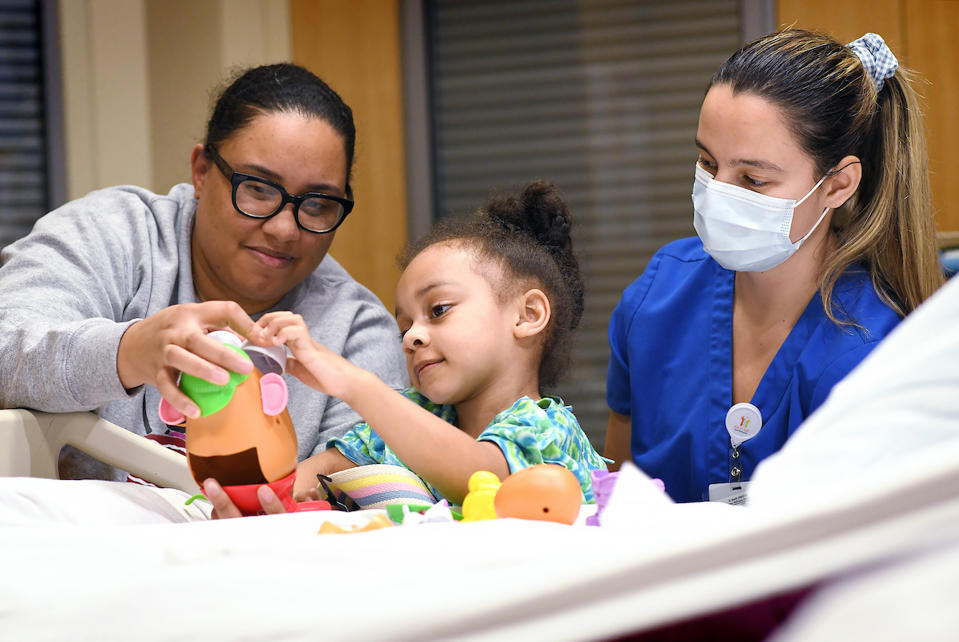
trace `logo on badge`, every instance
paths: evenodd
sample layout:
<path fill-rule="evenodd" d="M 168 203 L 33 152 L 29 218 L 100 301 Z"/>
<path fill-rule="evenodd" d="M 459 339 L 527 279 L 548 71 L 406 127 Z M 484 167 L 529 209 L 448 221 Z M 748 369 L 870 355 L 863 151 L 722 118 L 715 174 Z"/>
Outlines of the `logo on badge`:
<path fill-rule="evenodd" d="M 727 413 L 725 424 L 733 446 L 737 446 L 758 434 L 762 426 L 762 417 L 758 407 L 746 402 L 733 405 Z"/>

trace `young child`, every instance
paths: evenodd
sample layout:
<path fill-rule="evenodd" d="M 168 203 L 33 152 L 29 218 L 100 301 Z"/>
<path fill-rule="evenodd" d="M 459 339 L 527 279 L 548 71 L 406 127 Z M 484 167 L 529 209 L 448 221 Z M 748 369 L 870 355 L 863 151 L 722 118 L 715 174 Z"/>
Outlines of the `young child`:
<path fill-rule="evenodd" d="M 422 478 L 436 497 L 461 505 L 471 473 L 484 469 L 501 477 L 539 462 L 563 465 L 577 475 L 585 501 L 593 501 L 589 471 L 606 467 L 567 406 L 557 397 L 541 395 L 541 387 L 553 385 L 568 363 L 571 335 L 583 310 L 583 286 L 571 244 L 569 211 L 552 184 L 537 182 L 528 185 L 518 197 L 492 199 L 474 216 L 444 220 L 406 254 L 396 293 L 396 313 L 412 387 L 399 394 L 373 374 L 356 366 L 313 340 L 301 315 L 288 312 L 267 313 L 256 323 L 262 335 L 250 338 L 265 344 L 286 344 L 291 354 L 287 370 L 309 385 L 346 402 L 365 419 L 341 438 L 330 439 L 327 450 L 300 463 L 295 492 L 302 494 L 315 486 L 316 473 L 327 474 L 358 465 L 383 463 L 406 466 Z M 222 497 L 209 479 L 204 488 L 222 516 Z M 269 490 L 259 496 L 267 512 L 273 512 Z"/>

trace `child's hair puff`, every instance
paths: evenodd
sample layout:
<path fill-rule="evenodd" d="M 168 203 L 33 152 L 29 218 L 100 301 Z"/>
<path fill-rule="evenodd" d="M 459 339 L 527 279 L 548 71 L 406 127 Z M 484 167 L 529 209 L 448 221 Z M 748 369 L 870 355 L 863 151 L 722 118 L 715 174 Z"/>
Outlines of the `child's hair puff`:
<path fill-rule="evenodd" d="M 540 386 L 553 386 L 569 366 L 573 331 L 580 321 L 584 305 L 584 287 L 571 239 L 572 218 L 567 206 L 555 185 L 544 181 L 535 181 L 528 184 L 516 195 L 491 195 L 484 206 L 470 215 L 449 217 L 438 221 L 425 236 L 407 248 L 399 259 L 403 269 L 422 251 L 437 243 L 461 243 L 476 252 L 479 258 L 496 263 L 503 269 L 501 282 L 491 284 L 503 297 L 515 295 L 518 288 L 536 287 L 543 290 L 550 302 L 551 317 L 543 339 L 539 378 Z"/>

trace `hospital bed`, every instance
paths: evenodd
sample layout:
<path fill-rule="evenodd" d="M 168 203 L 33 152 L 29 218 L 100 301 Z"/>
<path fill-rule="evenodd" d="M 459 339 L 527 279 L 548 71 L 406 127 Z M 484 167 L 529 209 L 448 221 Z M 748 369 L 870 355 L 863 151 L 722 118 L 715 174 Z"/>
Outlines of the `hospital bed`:
<path fill-rule="evenodd" d="M 369 514 L 319 512 L 173 524 L 124 522 L 122 505 L 94 521 L 45 519 L 13 523 L 2 514 L 17 481 L 53 485 L 86 483 L 39 480 L 0 480 L 0 637 L 20 640 L 75 639 L 342 640 L 664 639 L 879 640 L 950 640 L 959 632 L 959 406 L 959 281 L 950 281 L 931 308 L 921 308 L 858 367 L 777 454 L 764 461 L 754 476 L 749 505 L 679 504 L 652 499 L 646 477 L 633 468 L 620 478 L 600 527 L 505 519 L 395 527 L 353 534 L 317 534 L 328 519 L 346 527 Z M 26 415 L 18 414 L 24 435 L 2 442 L 32 449 L 37 429 Z M 117 501 L 94 487 L 89 504 Z M 138 497 L 129 510 L 150 510 Z M 45 435 L 48 448 L 64 438 Z M 143 464 L 139 474 L 150 474 L 154 466 Z"/>
<path fill-rule="evenodd" d="M 803 614 L 800 598 L 863 573 L 934 552 L 959 552 L 959 447 L 953 447 L 902 460 L 895 479 L 873 474 L 853 488 L 841 488 L 811 504 L 757 510 L 716 504 L 652 504 L 636 509 L 634 522 L 596 528 L 514 520 L 426 525 L 343 535 L 318 535 L 323 520 L 355 524 L 363 515 L 314 513 L 180 524 L 127 525 L 110 523 L 0 525 L 0 629 L 13 640 L 55 639 L 69 632 L 71 639 L 121 640 L 212 639 L 527 639 L 584 640 L 631 636 L 641 639 L 732 639 L 760 639 L 777 613 Z M 123 435 L 91 415 L 60 417 L 22 411 L 3 411 L 3 431 L 19 425 L 19 437 L 4 436 L 3 447 L 34 448 L 44 439 L 34 472 L 50 472 L 51 450 L 59 443 L 71 443 L 92 454 L 118 444 L 128 449 L 131 460 L 110 459 L 157 481 L 181 482 L 176 461 Z M 782 628 L 781 639 L 840 639 L 869 630 L 883 640 L 882 627 L 858 620 L 829 628 L 819 638 Z M 951 608 L 935 630 L 959 630 Z M 893 592 L 899 608 L 924 598 Z"/>
<path fill-rule="evenodd" d="M 194 492 L 198 490 L 183 456 L 107 421 L 90 412 L 48 413 L 20 409 L 0 410 L 0 476 L 24 476 L 57 478 L 58 455 L 64 446 L 70 445 L 108 464 L 120 468 L 156 485 Z"/>

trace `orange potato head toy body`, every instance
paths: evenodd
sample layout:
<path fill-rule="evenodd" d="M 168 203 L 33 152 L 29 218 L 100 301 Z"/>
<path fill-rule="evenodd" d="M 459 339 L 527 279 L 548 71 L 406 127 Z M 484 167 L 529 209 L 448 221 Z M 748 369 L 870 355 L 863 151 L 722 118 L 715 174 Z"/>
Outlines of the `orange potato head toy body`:
<path fill-rule="evenodd" d="M 201 409 L 201 417 L 194 419 L 185 417 L 164 400 L 160 402 L 159 415 L 164 422 L 171 425 L 186 424 L 186 450 L 191 473 L 198 484 L 209 478 L 216 479 L 243 513 L 253 515 L 262 511 L 255 491 L 263 483 L 271 487 L 289 511 L 299 510 L 291 495 L 297 463 L 297 438 L 287 409 L 288 389 L 279 373 L 283 371 L 283 355 L 271 354 L 254 346 L 241 346 L 239 339 L 227 332 L 215 332 L 210 334 L 252 360 L 256 367 L 250 375 L 232 373 L 227 384 L 217 385 L 185 374 L 181 376 L 180 387 Z M 310 509 L 329 508 L 328 504 L 317 506 L 317 502 L 310 502 Z"/>

